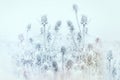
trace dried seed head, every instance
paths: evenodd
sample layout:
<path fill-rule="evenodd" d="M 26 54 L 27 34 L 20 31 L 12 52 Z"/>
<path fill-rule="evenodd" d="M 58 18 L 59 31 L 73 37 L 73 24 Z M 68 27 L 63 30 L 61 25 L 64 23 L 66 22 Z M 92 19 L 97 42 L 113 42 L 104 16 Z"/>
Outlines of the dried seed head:
<path fill-rule="evenodd" d="M 92 56 L 90 55 L 88 55 L 87 58 L 87 65 L 89 65 L 89 66 L 93 64 L 92 60 Z"/>
<path fill-rule="evenodd" d="M 27 27 L 27 32 L 30 31 L 31 27 L 31 24 L 28 24 Z"/>
<path fill-rule="evenodd" d="M 52 64 L 53 68 L 55 72 L 58 71 L 58 66 L 56 61 L 53 61 Z"/>
<path fill-rule="evenodd" d="M 47 19 L 47 16 L 42 16 L 41 18 L 41 22 L 44 27 L 48 22 Z"/>
<path fill-rule="evenodd" d="M 29 38 L 30 43 L 34 42 L 33 41 L 33 39 L 31 38 Z"/>
<path fill-rule="evenodd" d="M 93 49 L 93 45 L 92 44 L 88 44 L 88 48 L 89 50 Z"/>
<path fill-rule="evenodd" d="M 78 7 L 75 3 L 73 6 L 73 10 L 77 13 L 78 11 Z"/>
<path fill-rule="evenodd" d="M 108 62 L 109 60 L 110 62 L 113 58 L 112 51 L 110 50 L 107 55 Z"/>
<path fill-rule="evenodd" d="M 36 63 L 37 65 L 41 65 L 41 56 L 39 55 L 36 56 L 37 60 Z"/>
<path fill-rule="evenodd" d="M 66 51 L 66 48 L 64 46 L 62 47 L 61 48 L 62 55 L 64 55 Z"/>
<path fill-rule="evenodd" d="M 73 65 L 73 61 L 72 60 L 68 60 L 66 66 L 66 67 L 68 70 L 71 69 L 72 65 Z"/>
<path fill-rule="evenodd" d="M 55 31 L 57 32 L 58 31 L 60 26 L 61 26 L 62 22 L 60 21 L 58 21 L 55 26 Z"/>
<path fill-rule="evenodd" d="M 73 32 L 74 28 L 74 27 L 71 21 L 67 21 L 67 25 L 70 27 L 70 31 Z"/>
<path fill-rule="evenodd" d="M 88 21 L 87 17 L 84 15 L 82 15 L 81 19 L 81 23 L 82 25 L 86 25 Z"/>
<path fill-rule="evenodd" d="M 40 50 L 41 46 L 39 43 L 35 45 L 37 46 L 35 48 L 38 50 Z"/>
<path fill-rule="evenodd" d="M 19 34 L 21 35 L 18 35 L 18 37 L 21 43 L 22 42 L 24 41 L 24 37 L 23 34 Z"/>

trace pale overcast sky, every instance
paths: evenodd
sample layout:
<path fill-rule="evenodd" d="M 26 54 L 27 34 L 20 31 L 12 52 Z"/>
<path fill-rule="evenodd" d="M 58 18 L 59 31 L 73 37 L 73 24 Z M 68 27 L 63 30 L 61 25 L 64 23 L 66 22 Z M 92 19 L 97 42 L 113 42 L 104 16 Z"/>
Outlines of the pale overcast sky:
<path fill-rule="evenodd" d="M 72 5 L 76 3 L 79 7 L 80 14 L 84 14 L 88 16 L 90 20 L 88 27 L 89 27 L 89 32 L 91 35 L 100 37 L 104 40 L 108 40 L 112 41 L 116 40 L 119 41 L 120 39 L 119 35 L 120 33 L 120 0 L 0 0 L 0 39 L 7 39 L 14 40 L 14 39 L 18 34 L 19 33 L 23 32 L 23 31 L 28 23 L 37 22 L 38 18 L 39 20 L 41 16 L 45 14 L 47 14 L 51 24 L 52 24 L 58 20 L 63 20 L 64 22 L 69 19 L 73 20 L 74 22 L 74 13 L 72 9 Z"/>

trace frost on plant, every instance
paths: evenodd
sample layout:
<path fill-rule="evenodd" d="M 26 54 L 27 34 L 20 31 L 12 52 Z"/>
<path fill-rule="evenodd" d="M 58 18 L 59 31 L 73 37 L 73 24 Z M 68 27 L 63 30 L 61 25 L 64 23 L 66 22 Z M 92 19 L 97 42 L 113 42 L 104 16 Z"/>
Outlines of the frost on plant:
<path fill-rule="evenodd" d="M 103 49 L 101 47 L 101 39 L 99 38 L 95 38 L 94 41 L 90 41 L 89 37 L 88 28 L 88 17 L 84 15 L 81 16 L 77 14 L 79 10 L 77 5 L 73 5 L 73 9 L 75 12 L 75 20 L 77 24 L 73 23 L 72 20 L 68 20 L 65 25 L 63 25 L 62 21 L 58 21 L 54 24 L 51 25 L 55 25 L 54 26 L 50 26 L 51 24 L 50 24 L 46 15 L 42 16 L 39 23 L 41 24 L 39 27 L 39 32 L 36 34 L 31 32 L 33 31 L 34 25 L 30 24 L 29 23 L 26 29 L 26 32 L 21 34 L 18 36 L 19 40 L 19 42 L 18 46 L 20 50 L 16 56 L 15 60 L 17 64 L 17 68 L 16 68 L 20 74 L 18 74 L 26 80 L 78 80 L 104 80 L 106 79 L 104 75 L 105 71 L 109 73 L 112 80 L 118 80 L 118 77 L 115 76 L 120 74 L 119 73 L 120 71 L 117 71 L 118 66 L 113 65 L 114 61 L 113 54 L 111 50 L 109 51 L 107 55 L 105 55 L 106 57 L 102 56 L 104 55 Z M 68 33 L 64 32 L 60 32 L 63 27 L 67 27 L 68 31 Z M 108 65 L 104 65 L 104 61 L 106 61 Z M 34 31 L 35 32 L 38 30 Z"/>

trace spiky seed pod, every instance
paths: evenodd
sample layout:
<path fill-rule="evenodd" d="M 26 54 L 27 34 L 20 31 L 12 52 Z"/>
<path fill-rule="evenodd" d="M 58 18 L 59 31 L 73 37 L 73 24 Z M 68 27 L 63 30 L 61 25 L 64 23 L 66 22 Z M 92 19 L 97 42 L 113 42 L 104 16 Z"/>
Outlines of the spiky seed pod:
<path fill-rule="evenodd" d="M 70 31 L 73 32 L 74 28 L 74 27 L 71 21 L 67 21 L 67 25 L 70 27 Z"/>
<path fill-rule="evenodd" d="M 47 16 L 45 15 L 41 17 L 41 24 L 44 26 L 48 23 L 47 18 Z"/>
<path fill-rule="evenodd" d="M 57 21 L 59 22 L 56 22 L 55 29 L 56 32 L 58 32 L 60 25 L 61 27 L 62 22 L 61 21 Z"/>
<path fill-rule="evenodd" d="M 86 25 L 88 22 L 88 20 L 86 16 L 84 15 L 82 15 L 81 19 L 81 23 L 82 25 Z"/>

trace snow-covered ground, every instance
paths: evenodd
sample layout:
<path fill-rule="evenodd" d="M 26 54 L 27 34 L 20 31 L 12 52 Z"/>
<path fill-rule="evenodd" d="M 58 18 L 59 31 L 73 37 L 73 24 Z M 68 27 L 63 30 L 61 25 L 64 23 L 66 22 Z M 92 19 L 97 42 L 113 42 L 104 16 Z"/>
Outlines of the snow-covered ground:
<path fill-rule="evenodd" d="M 110 76 L 111 78 L 111 80 L 119 80 L 120 78 L 119 79 L 120 74 L 119 76 L 120 61 L 119 56 L 120 58 L 120 47 L 119 42 L 104 42 L 103 40 L 102 46 L 103 46 L 102 48 L 104 56 L 102 57 L 106 58 L 107 56 L 107 52 L 109 52 L 109 50 L 112 50 L 113 54 L 113 59 L 111 63 L 111 71 L 114 66 L 116 69 L 116 73 L 115 78 L 111 77 L 113 74 L 111 74 L 108 72 L 108 68 L 107 66 L 108 64 L 107 59 L 102 59 L 106 61 L 102 61 L 105 62 L 100 65 L 104 65 L 104 67 L 102 71 L 105 71 L 100 74 L 95 73 L 97 74 L 91 73 L 94 72 L 93 69 L 92 71 L 91 69 L 89 75 L 87 71 L 89 71 L 89 70 L 84 71 L 86 72 L 82 72 L 78 70 L 74 70 L 74 69 L 70 71 L 62 73 L 61 71 L 54 74 L 54 72 L 50 71 L 45 72 L 47 73 L 42 73 L 42 74 L 37 71 L 37 72 L 32 71 L 34 72 L 27 73 L 29 74 L 29 79 L 27 80 L 82 80 L 80 79 L 85 80 L 110 80 Z M 13 56 L 11 55 L 14 55 L 17 51 L 18 50 L 17 45 L 18 47 L 17 42 L 13 42 L 6 40 L 1 40 L 0 43 L 0 52 L 1 50 L 0 57 L 0 80 L 24 80 L 24 77 L 21 77 L 21 71 L 20 73 L 18 72 L 13 60 Z M 102 73 L 102 78 L 100 77 L 101 75 Z M 61 78 L 64 76 L 64 79 Z M 58 79 L 55 79 L 56 78 Z"/>

